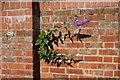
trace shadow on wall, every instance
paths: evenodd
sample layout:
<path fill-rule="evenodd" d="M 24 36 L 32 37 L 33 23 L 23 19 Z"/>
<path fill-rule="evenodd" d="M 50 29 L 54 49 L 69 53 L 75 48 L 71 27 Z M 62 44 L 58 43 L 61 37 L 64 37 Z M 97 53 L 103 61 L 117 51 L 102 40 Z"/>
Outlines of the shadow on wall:
<path fill-rule="evenodd" d="M 35 45 L 36 40 L 38 37 L 40 33 L 40 15 L 39 2 L 32 2 L 32 10 L 33 14 L 32 12 L 33 20 L 33 79 L 35 80 L 37 80 L 35 79 L 40 80 L 40 65 L 39 54 L 37 53 L 38 49 L 38 46 Z"/>

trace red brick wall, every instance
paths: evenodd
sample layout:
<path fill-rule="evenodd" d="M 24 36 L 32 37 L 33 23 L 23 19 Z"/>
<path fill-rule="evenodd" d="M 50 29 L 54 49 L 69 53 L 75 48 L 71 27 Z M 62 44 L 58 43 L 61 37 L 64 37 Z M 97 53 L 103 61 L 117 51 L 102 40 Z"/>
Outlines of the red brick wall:
<path fill-rule="evenodd" d="M 33 62 L 32 53 L 32 3 L 30 2 L 1 2 L 0 6 L 1 5 L 3 7 L 0 7 L 2 10 L 2 26 L 1 25 L 0 27 L 2 27 L 2 74 L 2 78 L 31 78 L 32 76 L 33 71 L 32 68 L 32 60 Z M 7 37 L 6 33 L 10 31 L 12 31 L 14 35 L 14 36 L 11 37 Z"/>
<path fill-rule="evenodd" d="M 1 62 L 2 62 L 1 58 L 2 54 L 2 48 L 1 50 L 2 46 L 2 26 L 1 28 L 2 20 L 2 16 L 1 18 L 2 14 L 2 8 L 1 10 L 2 6 L 1 4 L 2 4 L 0 1 L 0 78 L 1 80 L 2 69 L 1 71 L 2 66 Z"/>
<path fill-rule="evenodd" d="M 79 19 L 84 19 L 85 17 L 90 20 L 90 22 L 80 27 L 82 29 L 81 33 L 88 34 L 92 35 L 92 37 L 84 39 L 83 38 L 83 43 L 80 43 L 76 41 L 73 45 L 68 39 L 65 43 L 65 44 L 60 46 L 55 49 L 64 53 L 67 52 L 73 52 L 71 53 L 77 52 L 81 54 L 76 58 L 78 59 L 83 58 L 84 61 L 81 62 L 76 64 L 71 64 L 74 66 L 71 68 L 64 64 L 59 68 L 55 66 L 51 66 L 50 64 L 45 64 L 42 60 L 40 63 L 40 68 L 41 78 L 100 78 L 116 78 L 118 77 L 120 73 L 118 70 L 120 66 L 118 63 L 119 58 L 118 43 L 118 3 L 116 2 L 62 2 L 39 2 L 40 4 L 40 28 L 43 29 L 49 29 L 53 27 L 53 24 L 61 25 L 64 21 L 68 22 L 72 22 L 73 18 L 73 15 L 77 14 L 79 17 Z M 2 51 L 2 55 L 0 60 L 1 62 L 0 67 L 2 72 L 0 77 L 5 78 L 32 78 L 33 76 L 33 42 L 32 44 L 33 36 L 32 11 L 32 3 L 30 2 L 0 2 L 0 12 L 0 16 L 2 13 L 2 25 L 0 25 L 0 34 L 2 34 L 2 38 L 0 35 L 0 39 L 2 39 Z M 13 31 L 15 36 L 11 37 L 7 37 L 6 35 L 8 31 Z M 69 29 L 73 31 L 75 30 L 72 25 L 68 25 Z M 64 30 L 60 30 L 63 31 L 64 33 Z M 2 26 L 2 31 L 1 29 Z"/>
<path fill-rule="evenodd" d="M 79 53 L 78 59 L 83 58 L 84 61 L 83 61 L 79 63 L 75 64 L 74 63 L 72 68 L 67 66 L 63 64 L 60 68 L 56 68 L 56 66 L 52 66 L 48 64 L 48 65 L 41 61 L 41 65 L 40 70 L 42 79 L 43 78 L 116 78 L 119 76 L 118 73 L 120 74 L 120 73 L 118 70 L 118 69 L 120 65 L 118 65 L 119 54 L 118 43 L 118 3 L 116 2 L 40 2 L 41 20 L 41 29 L 49 29 L 53 27 L 53 24 L 60 25 L 65 21 L 65 22 L 69 22 L 68 24 L 72 22 L 73 18 L 74 15 L 78 15 L 81 20 L 85 18 L 85 17 L 90 20 L 90 22 L 82 26 L 81 27 L 81 33 L 88 34 L 92 35 L 92 37 L 84 39 L 83 38 L 83 43 L 80 43 L 76 41 L 75 42 L 73 45 L 70 41 L 66 41 L 65 44 L 60 46 L 61 47 L 56 47 L 56 50 L 60 51 L 61 53 L 70 52 L 74 53 L 77 52 Z M 68 25 L 68 27 L 69 29 L 74 31 L 73 25 Z M 62 30 L 64 34 L 64 30 L 60 29 Z"/>

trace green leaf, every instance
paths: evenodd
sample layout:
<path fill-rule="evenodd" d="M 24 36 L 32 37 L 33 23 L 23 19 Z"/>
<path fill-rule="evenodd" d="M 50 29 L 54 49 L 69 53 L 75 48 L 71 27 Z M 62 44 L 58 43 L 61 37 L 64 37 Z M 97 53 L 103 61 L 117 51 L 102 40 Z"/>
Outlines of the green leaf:
<path fill-rule="evenodd" d="M 48 42 L 48 39 L 44 39 L 44 43 L 47 44 L 48 44 L 49 40 Z"/>
<path fill-rule="evenodd" d="M 64 26 L 66 23 L 67 22 L 63 22 Z"/>

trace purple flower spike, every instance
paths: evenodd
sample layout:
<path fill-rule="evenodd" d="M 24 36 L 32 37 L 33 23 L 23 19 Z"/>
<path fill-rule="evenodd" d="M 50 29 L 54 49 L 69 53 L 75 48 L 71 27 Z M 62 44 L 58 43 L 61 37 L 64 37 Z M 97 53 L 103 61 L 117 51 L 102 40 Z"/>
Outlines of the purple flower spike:
<path fill-rule="evenodd" d="M 87 23 L 90 21 L 88 20 L 77 20 L 77 17 L 76 17 L 73 23 L 73 25 L 77 27 Z"/>

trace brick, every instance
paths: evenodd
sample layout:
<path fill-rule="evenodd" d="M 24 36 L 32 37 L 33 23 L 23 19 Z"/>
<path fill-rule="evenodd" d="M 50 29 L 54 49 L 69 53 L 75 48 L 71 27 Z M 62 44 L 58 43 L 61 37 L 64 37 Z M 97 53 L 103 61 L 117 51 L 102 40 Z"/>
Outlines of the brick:
<path fill-rule="evenodd" d="M 16 9 L 20 8 L 20 2 L 15 2 L 15 7 Z"/>
<path fill-rule="evenodd" d="M 92 80 L 96 79 L 96 76 L 87 76 L 89 75 L 85 76 L 81 76 L 80 74 L 79 79 L 85 80 L 88 79 L 94 79 Z"/>
<path fill-rule="evenodd" d="M 110 2 L 104 2 L 104 6 L 107 7 L 111 6 L 110 5 Z"/>
<path fill-rule="evenodd" d="M 41 12 L 42 15 L 45 16 L 53 15 L 53 11 L 44 11 L 46 12 Z M 51 18 L 52 18 L 52 17 L 51 16 Z"/>
<path fill-rule="evenodd" d="M 115 8 L 111 9 L 107 8 L 103 10 L 102 14 L 107 14 L 116 15 L 114 14 L 118 13 L 118 8 Z"/>
<path fill-rule="evenodd" d="M 111 2 L 111 7 L 115 7 L 118 6 L 118 2 Z"/>
<path fill-rule="evenodd" d="M 114 76 L 120 76 L 120 71 L 114 71 Z"/>
<path fill-rule="evenodd" d="M 26 50 L 26 56 L 32 56 L 33 55 L 33 51 L 32 50 L 28 50 L 27 52 Z"/>
<path fill-rule="evenodd" d="M 118 37 L 116 36 L 101 36 L 100 39 L 101 41 L 108 42 L 108 41 L 111 42 L 118 41 Z"/>
<path fill-rule="evenodd" d="M 91 4 L 90 6 L 90 2 L 85 2 L 85 6 L 86 8 L 90 8 Z"/>
<path fill-rule="evenodd" d="M 91 7 L 97 7 L 97 2 L 91 2 Z"/>
<path fill-rule="evenodd" d="M 67 21 L 67 17 L 59 17 L 58 21 L 61 22 L 66 22 Z"/>
<path fill-rule="evenodd" d="M 55 2 L 54 5 L 55 5 L 55 9 L 60 9 L 60 2 Z"/>
<path fill-rule="evenodd" d="M 32 71 L 24 71 L 26 76 L 32 76 L 32 74 L 33 76 Z"/>
<path fill-rule="evenodd" d="M 86 27 L 97 27 L 98 26 L 98 22 L 91 22 L 87 23 L 81 26 Z"/>
<path fill-rule="evenodd" d="M 12 69 L 24 69 L 24 64 L 19 64 L 11 63 L 13 64 L 9 64 L 9 68 Z"/>
<path fill-rule="evenodd" d="M 101 50 L 103 49 L 99 50 L 99 55 L 108 55 L 109 53 L 109 51 L 107 50 Z"/>
<path fill-rule="evenodd" d="M 66 47 L 70 48 L 74 47 L 75 48 L 83 48 L 84 46 L 84 44 L 82 43 L 66 43 Z"/>
<path fill-rule="evenodd" d="M 112 62 L 112 57 L 104 57 L 104 62 Z"/>
<path fill-rule="evenodd" d="M 66 4 L 67 8 L 72 8 L 73 7 L 73 3 L 71 2 L 66 2 L 67 6 Z"/>
<path fill-rule="evenodd" d="M 84 8 L 84 2 L 79 2 L 79 8 Z"/>
<path fill-rule="evenodd" d="M 17 31 L 16 32 L 16 36 L 24 36 L 24 30 L 19 30 Z"/>
<path fill-rule="evenodd" d="M 85 47 L 88 48 L 102 48 L 103 47 L 103 43 L 93 43 L 87 42 L 89 43 L 85 43 Z"/>
<path fill-rule="evenodd" d="M 50 21 L 50 17 L 42 17 L 43 24 L 44 23 L 49 23 Z"/>
<path fill-rule="evenodd" d="M 77 80 L 78 78 L 78 76 L 76 75 L 70 75 L 70 80 Z"/>
<path fill-rule="evenodd" d="M 98 75 L 103 76 L 103 70 L 95 70 L 95 74 Z"/>
<path fill-rule="evenodd" d="M 86 42 L 89 41 L 87 42 L 94 41 L 98 41 L 98 36 L 94 36 L 84 39 L 82 39 L 83 43 L 85 40 Z"/>
<path fill-rule="evenodd" d="M 80 69 L 67 69 L 67 73 L 70 74 L 82 74 L 84 72 Z"/>
<path fill-rule="evenodd" d="M 2 8 L 3 3 L 1 1 L 0 4 L 0 11 L 3 10 L 3 6 Z"/>
<path fill-rule="evenodd" d="M 32 36 L 33 33 L 32 30 L 25 30 L 24 35 L 25 36 Z"/>
<path fill-rule="evenodd" d="M 31 14 L 33 13 L 29 10 L 20 10 L 16 13 L 18 13 L 18 15 L 26 15 L 24 14 L 28 15 L 26 14 Z"/>
<path fill-rule="evenodd" d="M 21 75 L 19 76 L 24 76 L 25 75 L 25 71 L 23 70 L 17 70 L 17 74 Z"/>
<path fill-rule="evenodd" d="M 25 9 L 25 14 L 27 15 L 31 15 L 32 14 L 32 10 L 31 9 L 27 9 L 26 11 Z"/>
<path fill-rule="evenodd" d="M 109 55 L 117 55 L 118 54 L 118 50 L 109 50 Z"/>
<path fill-rule="evenodd" d="M 28 58 L 30 57 L 26 58 L 25 57 L 25 62 L 28 63 L 32 63 L 33 62 L 33 58 Z"/>
<path fill-rule="evenodd" d="M 113 71 L 105 71 L 104 74 L 104 76 L 113 76 Z"/>
<path fill-rule="evenodd" d="M 97 6 L 99 7 L 103 7 L 104 6 L 104 2 L 97 2 Z"/>
<path fill-rule="evenodd" d="M 95 15 L 91 16 L 87 19 L 95 21 L 105 20 L 105 19 L 104 15 Z"/>
<path fill-rule="evenodd" d="M 32 2 L 27 2 L 27 8 L 32 8 Z"/>
<path fill-rule="evenodd" d="M 97 64 L 87 63 L 80 63 L 79 66 L 79 68 L 85 68 L 92 69 L 96 69 L 97 68 Z"/>
<path fill-rule="evenodd" d="M 41 78 L 52 78 L 52 74 L 41 74 Z"/>
<path fill-rule="evenodd" d="M 106 69 L 109 70 L 113 70 L 117 69 L 117 68 L 116 64 L 106 64 Z"/>
<path fill-rule="evenodd" d="M 114 57 L 114 62 L 116 63 L 120 62 L 120 58 L 118 57 Z"/>
<path fill-rule="evenodd" d="M 62 9 L 66 9 L 66 2 L 61 2 L 61 7 Z"/>
<path fill-rule="evenodd" d="M 60 78 L 58 79 L 63 78 L 61 79 L 65 78 L 68 78 L 68 75 L 62 74 L 53 74 L 53 78 Z"/>
<path fill-rule="evenodd" d="M 4 74 L 9 75 L 9 74 L 13 75 L 17 75 L 17 71 L 15 70 L 2 70 L 2 74 Z"/>
<path fill-rule="evenodd" d="M 85 32 L 87 34 L 93 34 L 93 30 L 91 29 L 86 29 Z"/>
<path fill-rule="evenodd" d="M 52 24 L 47 23 L 45 24 L 41 24 L 41 28 L 44 29 L 51 29 L 52 28 Z"/>
<path fill-rule="evenodd" d="M 7 63 L 2 63 L 2 68 L 0 69 L 8 69 L 9 68 L 9 64 Z"/>
<path fill-rule="evenodd" d="M 22 8 L 26 8 L 27 6 L 26 2 L 21 2 L 21 6 Z"/>
<path fill-rule="evenodd" d="M 42 68 L 42 72 L 48 72 L 49 70 L 49 68 Z"/>
<path fill-rule="evenodd" d="M 118 20 L 118 16 L 116 15 L 106 15 L 106 20 L 110 21 L 114 21 Z"/>
<path fill-rule="evenodd" d="M 95 55 L 97 54 L 97 50 L 93 49 L 90 50 L 86 49 L 82 49 L 78 52 L 81 54 L 84 54 Z"/>
<path fill-rule="evenodd" d="M 7 14 L 6 10 L 5 12 L 4 10 L 2 13 L 2 16 L 6 16 Z"/>
<path fill-rule="evenodd" d="M 111 43 L 107 42 L 109 43 L 104 43 L 104 47 L 107 48 L 114 48 L 114 43 Z"/>
<path fill-rule="evenodd" d="M 16 62 L 20 62 L 18 63 L 23 62 L 24 62 L 25 59 L 22 57 L 17 57 Z"/>
<path fill-rule="evenodd" d="M 50 8 L 49 6 L 50 10 L 53 10 L 55 8 L 54 4 L 56 3 L 53 2 L 49 2 L 49 4 Z"/>
<path fill-rule="evenodd" d="M 73 5 L 72 8 L 78 8 L 78 2 L 73 2 L 72 5 Z"/>
<path fill-rule="evenodd" d="M 98 69 L 105 69 L 106 68 L 106 64 L 101 63 L 99 64 L 98 65 Z"/>
<path fill-rule="evenodd" d="M 56 13 L 54 14 L 59 16 L 62 15 L 71 15 L 71 12 L 73 11 L 69 10 L 62 10 L 64 11 L 59 10 L 61 11 L 57 11 L 53 12 Z"/>
<path fill-rule="evenodd" d="M 90 9 L 88 13 L 90 14 L 88 15 L 99 15 L 100 14 L 100 10 L 102 9 Z"/>
<path fill-rule="evenodd" d="M 59 68 L 50 68 L 50 72 L 53 73 L 65 73 L 65 69 Z"/>
<path fill-rule="evenodd" d="M 33 65 L 31 64 L 26 64 L 25 68 L 27 69 L 25 70 L 32 70 L 33 69 Z"/>
<path fill-rule="evenodd" d="M 15 56 L 23 56 L 23 54 L 22 50 L 14 50 L 12 55 Z"/>
<path fill-rule="evenodd" d="M 49 5 L 48 7 L 49 3 L 48 2 L 44 2 L 43 5 L 43 10 L 49 10 Z"/>
<path fill-rule="evenodd" d="M 10 2 L 5 2 L 4 5 L 4 9 L 7 9 L 5 10 L 10 9 Z"/>
<path fill-rule="evenodd" d="M 7 57 L 9 58 L 4 58 L 3 57 L 2 62 L 15 62 L 16 58 L 12 57 Z"/>
<path fill-rule="evenodd" d="M 10 3 L 9 7 L 10 5 L 10 9 L 15 9 L 15 2 L 10 2 Z"/>
<path fill-rule="evenodd" d="M 26 16 L 26 20 L 25 18 L 26 22 L 32 22 L 33 20 L 32 21 L 32 16 Z"/>
<path fill-rule="evenodd" d="M 24 29 L 28 29 L 32 29 L 33 25 L 32 27 L 32 23 L 26 23 L 22 26 L 24 26 Z M 32 32 L 30 30 L 28 31 Z M 27 30 L 26 32 L 28 32 Z"/>
<path fill-rule="evenodd" d="M 114 35 L 115 34 L 115 30 L 113 29 L 106 29 L 106 35 Z"/>
<path fill-rule="evenodd" d="M 102 57 L 96 56 L 85 56 L 84 59 L 85 57 L 85 61 L 96 62 L 102 62 Z"/>

